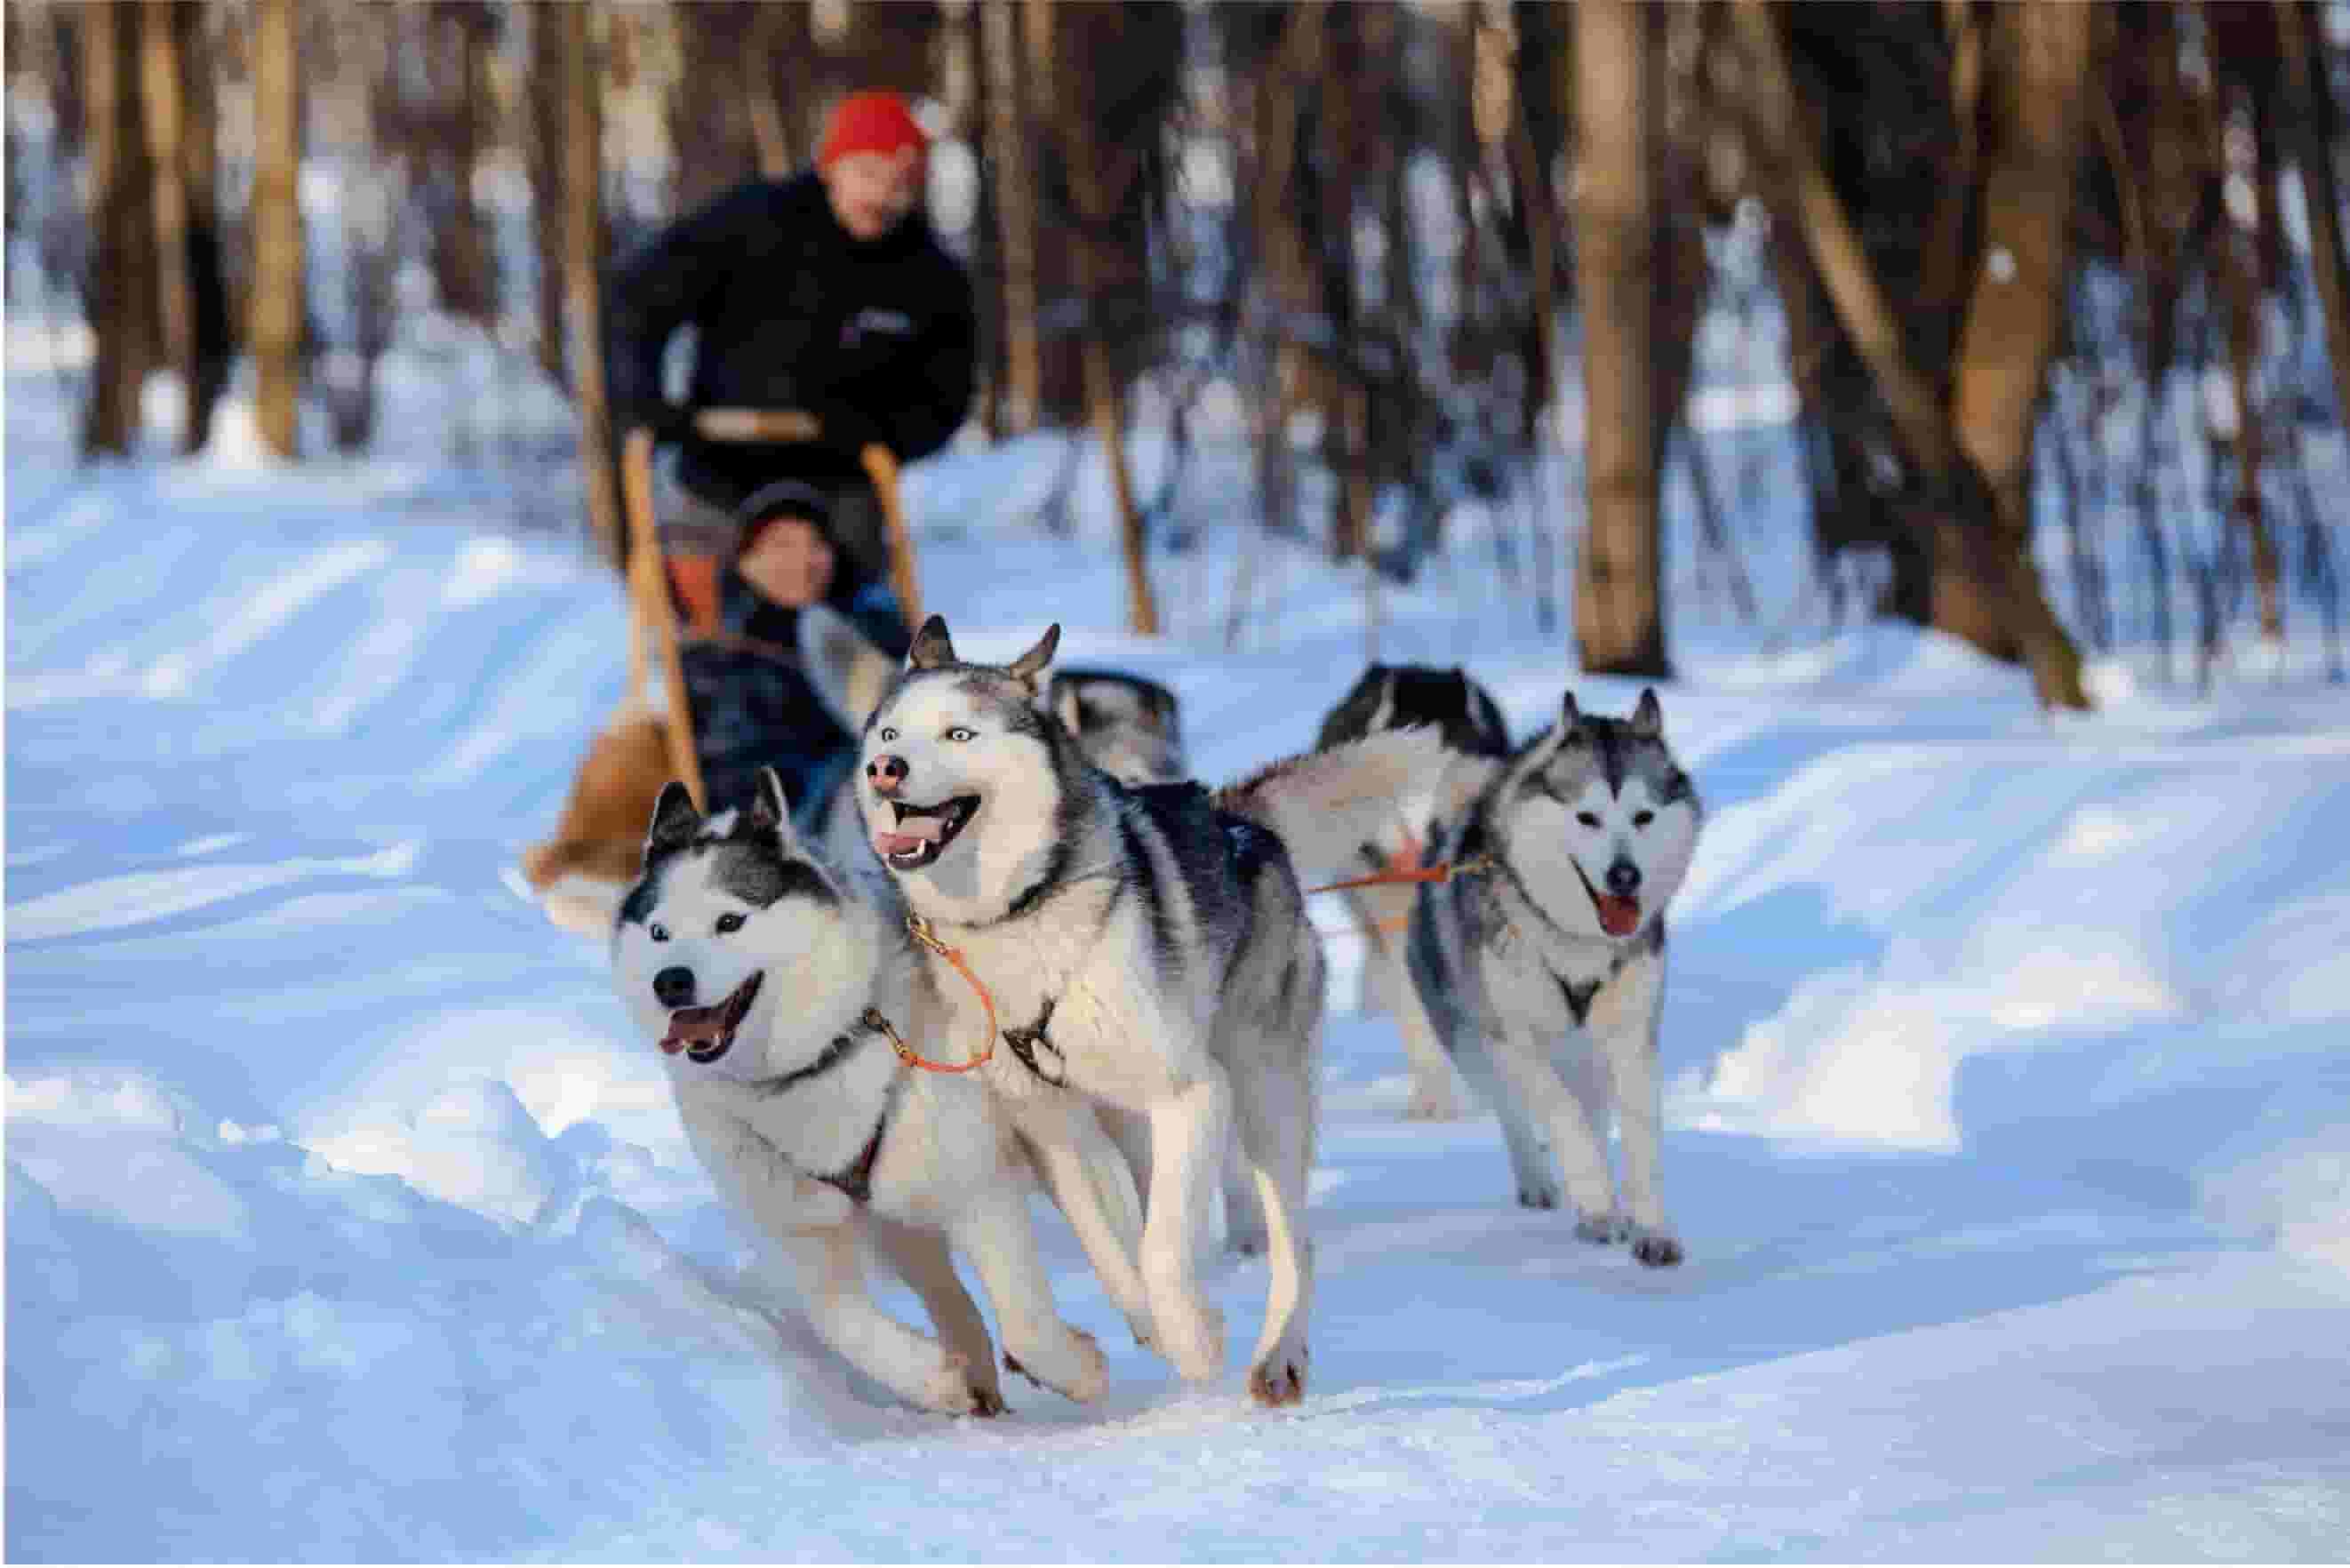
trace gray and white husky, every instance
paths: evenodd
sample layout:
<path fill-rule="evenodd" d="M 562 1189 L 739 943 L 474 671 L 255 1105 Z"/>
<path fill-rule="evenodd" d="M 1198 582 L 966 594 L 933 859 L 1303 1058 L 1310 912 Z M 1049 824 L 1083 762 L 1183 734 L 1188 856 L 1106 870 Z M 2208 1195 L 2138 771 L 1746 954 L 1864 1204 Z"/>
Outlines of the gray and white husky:
<path fill-rule="evenodd" d="M 1653 691 L 1645 691 L 1629 719 L 1584 715 L 1567 693 L 1560 722 L 1491 769 L 1465 812 L 1440 824 L 1427 850 L 1428 862 L 1483 868 L 1420 888 L 1407 940 L 1409 970 L 1419 999 L 1464 1076 L 1498 1111 L 1521 1204 L 1553 1209 L 1563 1196 L 1577 1210 L 1577 1234 L 1595 1241 L 1629 1241 L 1638 1262 L 1658 1267 L 1679 1262 L 1683 1248 L 1667 1220 L 1658 1186 L 1660 1112 L 1657 1035 L 1665 977 L 1665 909 L 1686 875 L 1702 824 L 1700 798 L 1664 738 L 1662 711 Z M 1619 1123 L 1624 1159 L 1620 1202 L 1607 1145 L 1610 1110 Z"/>
<path fill-rule="evenodd" d="M 1373 663 L 1324 719 L 1315 741 L 1319 751 L 1385 730 L 1423 725 L 1434 727 L 1446 752 L 1455 759 L 1499 759 L 1510 753 L 1506 723 L 1490 692 L 1459 668 Z M 1406 1116 L 1447 1121 L 1465 1114 L 1447 1054 L 1417 997 L 1403 959 L 1405 930 L 1414 901 L 1415 885 L 1393 881 L 1350 888 L 1344 895 L 1365 942 L 1364 985 L 1367 1001 L 1396 1020 L 1414 1083 Z M 1430 824 L 1398 821 L 1394 831 L 1362 846 L 1357 874 L 1419 864 Z"/>
<path fill-rule="evenodd" d="M 622 902 L 611 940 L 616 981 L 638 1026 L 660 1044 L 688 1138 L 726 1199 L 800 1275 L 816 1330 L 827 1344 L 899 1397 L 932 1410 L 992 1414 L 1003 1408 L 985 1327 L 949 1260 L 950 1244 L 969 1257 L 995 1313 L 1010 1365 L 1076 1400 L 1093 1400 L 1106 1386 L 1106 1362 L 1093 1339 L 1058 1318 L 1030 1223 L 1028 1158 L 995 1098 L 976 1077 L 914 1071 L 893 1045 L 911 1039 L 939 1056 L 946 1025 L 926 971 L 914 958 L 896 891 L 876 868 L 853 878 L 797 842 L 777 777 L 768 770 L 748 808 L 702 815 L 679 783 L 663 789 L 650 829 L 641 877 Z M 868 1240 L 921 1296 L 946 1343 L 931 1340 L 882 1314 L 867 1291 L 859 1240 Z M 1116 1148 L 1096 1133 L 1092 1178 L 1128 1182 L 1128 1248 L 1139 1230 L 1139 1205 Z M 1088 1191 L 1077 1206 L 1115 1215 L 1119 1206 Z"/>
<path fill-rule="evenodd" d="M 865 724 L 856 785 L 871 841 L 916 915 L 989 987 L 1005 1044 L 988 1071 L 1020 1127 L 1047 1158 L 1070 1106 L 1097 1102 L 1148 1118 L 1151 1158 L 1138 1275 L 1160 1349 L 1188 1380 L 1212 1378 L 1223 1366 L 1222 1325 L 1200 1293 L 1196 1263 L 1229 1140 L 1236 1136 L 1262 1206 L 1272 1278 L 1265 1319 L 1250 1366 L 1251 1393 L 1269 1405 L 1298 1399 L 1306 1379 L 1312 1266 L 1303 1226 L 1315 1134 L 1324 956 L 1304 910 L 1300 879 L 1341 865 L 1439 761 L 1429 738 L 1411 731 L 1281 763 L 1222 792 L 1190 784 L 1131 787 L 1091 764 L 1060 720 L 1035 701 L 1059 628 L 1006 667 L 959 660 L 942 618 L 932 616 L 915 639 L 905 670 Z M 965 1021 L 977 1009 L 943 981 Z"/>

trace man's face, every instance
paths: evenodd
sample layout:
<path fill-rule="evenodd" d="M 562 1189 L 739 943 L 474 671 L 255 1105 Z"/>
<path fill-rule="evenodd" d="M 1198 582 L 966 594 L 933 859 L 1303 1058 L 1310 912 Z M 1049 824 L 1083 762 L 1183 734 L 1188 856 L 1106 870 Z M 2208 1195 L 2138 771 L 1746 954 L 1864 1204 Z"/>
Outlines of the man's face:
<path fill-rule="evenodd" d="M 848 153 L 832 160 L 821 171 L 834 214 L 855 239 L 869 242 L 886 235 L 910 213 L 922 195 L 923 177 L 920 154 L 910 146 L 888 154 L 874 152 Z"/>
<path fill-rule="evenodd" d="M 823 601 L 831 586 L 837 560 L 832 545 L 812 524 L 801 518 L 785 516 L 765 523 L 738 561 L 739 572 L 764 596 L 784 607 L 799 608 Z"/>

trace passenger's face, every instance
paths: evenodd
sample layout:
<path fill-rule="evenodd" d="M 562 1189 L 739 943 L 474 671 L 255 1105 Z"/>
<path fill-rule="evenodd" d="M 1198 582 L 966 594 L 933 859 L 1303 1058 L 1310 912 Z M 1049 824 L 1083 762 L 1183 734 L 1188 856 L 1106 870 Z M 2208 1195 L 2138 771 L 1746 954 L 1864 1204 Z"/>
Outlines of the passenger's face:
<path fill-rule="evenodd" d="M 737 563 L 742 575 L 766 597 L 785 607 L 797 608 L 821 602 L 829 590 L 836 567 L 834 548 L 814 526 L 802 519 L 786 517 L 765 524 Z"/>

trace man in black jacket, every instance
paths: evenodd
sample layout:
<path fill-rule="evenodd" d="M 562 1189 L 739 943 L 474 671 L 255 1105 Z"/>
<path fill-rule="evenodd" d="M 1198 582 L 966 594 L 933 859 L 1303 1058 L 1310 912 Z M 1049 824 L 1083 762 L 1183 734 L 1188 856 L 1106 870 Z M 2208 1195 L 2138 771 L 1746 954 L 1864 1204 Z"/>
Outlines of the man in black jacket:
<path fill-rule="evenodd" d="M 754 490 L 778 478 L 796 478 L 827 493 L 835 536 L 862 573 L 886 575 L 887 540 L 858 454 L 877 441 L 907 462 L 940 450 L 963 421 L 974 388 L 975 327 L 970 280 L 920 212 L 928 142 L 899 96 L 888 92 L 859 92 L 845 99 L 829 120 L 815 169 L 783 182 L 752 182 L 659 233 L 621 261 L 610 279 L 611 399 L 624 423 L 645 425 L 681 448 L 675 477 L 709 518 L 729 518 Z M 791 444 L 712 443 L 693 433 L 695 406 L 807 410 L 821 422 L 816 441 Z M 697 330 L 688 406 L 671 405 L 661 395 L 660 360 L 672 333 L 689 324 Z"/>

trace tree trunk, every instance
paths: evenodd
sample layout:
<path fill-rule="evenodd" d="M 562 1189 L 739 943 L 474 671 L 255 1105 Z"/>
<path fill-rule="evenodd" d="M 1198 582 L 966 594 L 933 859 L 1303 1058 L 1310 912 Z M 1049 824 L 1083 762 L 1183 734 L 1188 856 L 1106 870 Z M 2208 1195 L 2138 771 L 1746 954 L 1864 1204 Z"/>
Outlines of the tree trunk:
<path fill-rule="evenodd" d="M 2313 7 L 2303 0 L 2286 0 L 2280 17 L 2287 63 L 2300 106 L 2289 118 L 2300 137 L 2295 156 L 2311 230 L 2313 271 L 2323 312 L 2329 362 L 2337 397 L 2337 420 L 2350 426 L 2350 261 L 2346 261 L 2333 153 L 2337 120 Z"/>
<path fill-rule="evenodd" d="M 536 20 L 553 23 L 562 112 L 563 196 L 561 210 L 562 277 L 567 363 L 580 431 L 578 460 L 591 528 L 599 549 L 616 567 L 625 564 L 626 550 L 612 443 L 612 423 L 606 396 L 599 281 L 606 249 L 601 198 L 599 78 L 590 29 L 595 18 L 593 8 L 585 3 L 547 7 Z"/>
<path fill-rule="evenodd" d="M 536 263 L 536 353 L 542 370 L 554 384 L 567 390 L 571 384 L 566 345 L 565 219 L 567 188 L 562 13 L 588 4 L 588 0 L 568 0 L 530 7 L 529 67 L 521 98 L 526 167 L 531 193 L 530 222 Z"/>
<path fill-rule="evenodd" d="M 253 270 L 248 339 L 255 374 L 255 411 L 259 435 L 271 452 L 288 458 L 298 455 L 298 403 L 305 313 L 304 231 L 298 196 L 298 171 L 302 149 L 301 95 L 297 73 L 297 0 L 254 0 L 253 80 L 255 166 L 251 201 Z"/>
<path fill-rule="evenodd" d="M 84 454 L 129 454 L 140 427 L 140 389 L 153 353 L 154 329 L 149 172 L 140 112 L 140 12 L 130 5 L 88 6 L 79 15 L 88 207 L 92 244 L 84 281 L 85 310 L 95 337 L 95 351 L 79 443 Z"/>
<path fill-rule="evenodd" d="M 1016 435 L 1035 429 L 1041 416 L 1043 381 L 1037 264 L 1038 203 L 1035 168 L 1025 128 L 1031 122 L 1021 34 L 1023 0 L 983 0 L 986 57 L 990 67 L 988 140 L 1002 268 L 1003 367 L 1000 416 L 1004 432 Z"/>
<path fill-rule="evenodd" d="M 1142 635 L 1157 635 L 1160 623 L 1149 575 L 1143 519 L 1136 501 L 1123 441 L 1124 393 L 1101 312 L 1111 265 L 1104 254 L 1114 222 L 1130 182 L 1139 176 L 1139 161 L 1120 151 L 1115 154 L 1118 173 L 1104 171 L 1105 152 L 1095 137 L 1087 112 L 1088 94 L 1058 80 L 1058 20 L 1047 0 L 1027 0 L 1033 82 L 1042 101 L 1055 105 L 1060 159 L 1068 174 L 1079 224 L 1075 251 L 1080 299 L 1086 313 L 1080 351 L 1088 415 L 1108 470 L 1119 521 L 1128 594 L 1128 629 Z M 1107 21 L 1108 31 L 1117 26 L 1116 13 L 1079 13 L 1086 28 L 1079 41 L 1097 44 L 1094 29 Z"/>
<path fill-rule="evenodd" d="M 198 422 L 199 359 L 189 252 L 187 170 L 183 141 L 188 129 L 178 0 L 144 0 L 137 9 L 145 137 L 151 174 L 151 214 L 150 223 L 161 359 L 178 374 L 183 394 L 180 452 L 191 454 L 203 447 L 205 431 Z"/>
<path fill-rule="evenodd" d="M 1638 0 L 1584 0 L 1575 12 L 1575 108 L 1580 150 L 1575 213 L 1585 350 L 1586 529 L 1576 574 L 1575 631 L 1582 668 L 1591 672 L 1651 676 L 1669 675 L 1664 639 L 1652 359 L 1653 176 L 1656 165 L 1658 59 L 1648 17 Z"/>
<path fill-rule="evenodd" d="M 2009 6 L 1998 14 L 2025 47 L 2008 57 L 2024 74 L 2011 88 L 2008 111 L 1986 159 L 1985 247 L 1960 347 L 1953 407 L 1946 409 L 1933 383 L 1914 367 L 1893 308 L 1821 160 L 1817 138 L 1805 123 L 1773 14 L 1761 0 L 1736 0 L 1736 13 L 1757 92 L 1757 118 L 1784 162 L 1797 223 L 1839 322 L 1865 366 L 1907 455 L 1927 476 L 1927 504 L 1908 508 L 1929 564 L 1927 623 L 2004 660 L 2028 664 L 2043 707 L 2088 707 L 2078 653 L 2049 603 L 2029 553 L 2029 440 L 2054 341 L 2064 274 L 2064 225 L 2070 193 L 2071 127 L 2076 127 L 2093 12 L 2055 0 Z"/>
<path fill-rule="evenodd" d="M 2012 628 L 1992 652 L 2030 665 L 2043 705 L 2085 708 L 2079 654 L 2048 606 L 2031 556 L 2033 438 L 2058 337 L 2070 270 L 2066 242 L 2096 19 L 2095 8 L 2062 0 L 2037 0 L 2001 7 L 1994 15 L 2003 66 L 1982 197 L 1982 254 L 1960 334 L 1950 414 L 1956 443 L 1989 485 L 1996 505 L 1997 533 L 1981 553 L 1997 556 L 1992 571 L 1938 575 L 1936 598 L 1992 595 L 2007 599 L 1986 618 Z M 1939 608 L 1934 625 L 1956 628 Z"/>

